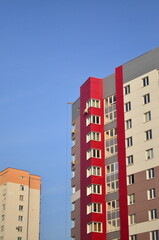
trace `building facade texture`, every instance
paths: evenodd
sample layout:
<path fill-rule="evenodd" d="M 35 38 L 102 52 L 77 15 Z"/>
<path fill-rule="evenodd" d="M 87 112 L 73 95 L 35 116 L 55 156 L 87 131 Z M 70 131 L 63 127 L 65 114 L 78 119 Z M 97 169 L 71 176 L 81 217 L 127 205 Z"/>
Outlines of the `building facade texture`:
<path fill-rule="evenodd" d="M 159 47 L 116 68 L 113 74 L 103 79 L 91 77 L 81 86 L 80 93 L 80 98 L 75 101 L 72 107 L 72 139 L 73 143 L 72 150 L 72 210 L 71 214 L 72 224 L 71 234 L 72 240 L 159 240 Z"/>
<path fill-rule="evenodd" d="M 40 196 L 41 180 L 39 176 L 33 175 L 26 171 L 10 168 L 8 168 L 0 172 L 0 224 L 1 222 L 0 229 L 0 240 L 39 240 L 40 210 Z"/>

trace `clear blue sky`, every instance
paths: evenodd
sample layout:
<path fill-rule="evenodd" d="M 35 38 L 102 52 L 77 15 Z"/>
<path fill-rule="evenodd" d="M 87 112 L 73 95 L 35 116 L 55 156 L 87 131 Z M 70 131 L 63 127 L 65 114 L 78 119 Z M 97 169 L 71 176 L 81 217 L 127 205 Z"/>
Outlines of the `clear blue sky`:
<path fill-rule="evenodd" d="M 67 105 L 67 102 L 76 100 L 79 96 L 79 86 L 90 76 L 102 78 L 112 73 L 116 67 L 154 48 L 159 46 L 159 0 L 153 0 L 54 0 L 0 0 L 0 150 L 1 170 L 11 167 L 27 170 L 34 174 L 40 175 L 42 179 L 41 214 L 41 240 L 70 240 L 70 234 L 70 182 L 71 174 L 70 167 L 71 157 L 70 153 L 71 141 L 71 106 Z"/>

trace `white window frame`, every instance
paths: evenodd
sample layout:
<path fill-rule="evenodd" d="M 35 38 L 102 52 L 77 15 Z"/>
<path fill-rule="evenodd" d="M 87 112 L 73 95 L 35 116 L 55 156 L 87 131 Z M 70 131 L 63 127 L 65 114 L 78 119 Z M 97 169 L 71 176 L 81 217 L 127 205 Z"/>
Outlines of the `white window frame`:
<path fill-rule="evenodd" d="M 132 119 L 129 119 L 125 121 L 125 125 L 127 126 L 125 126 L 126 130 L 133 128 L 132 127 Z"/>
<path fill-rule="evenodd" d="M 88 142 L 92 140 L 95 141 L 101 141 L 101 133 L 100 132 L 96 132 L 93 131 L 89 132 L 86 136 L 86 142 Z"/>
<path fill-rule="evenodd" d="M 127 164 L 128 166 L 133 164 L 134 163 L 134 159 L 133 155 L 129 155 L 128 157 L 127 155 Z"/>
<path fill-rule="evenodd" d="M 127 148 L 133 146 L 133 139 L 131 135 L 130 137 L 126 138 L 126 144 Z"/>
<path fill-rule="evenodd" d="M 107 175 L 110 174 L 117 172 L 118 172 L 118 162 L 114 162 L 116 163 L 113 163 L 106 165 L 106 171 Z"/>
<path fill-rule="evenodd" d="M 152 189 L 148 189 L 147 192 L 147 196 L 148 200 L 151 200 L 155 198 L 156 196 L 156 189 L 154 188 L 150 188 Z"/>
<path fill-rule="evenodd" d="M 154 220 L 158 219 L 157 218 L 157 209 L 152 209 L 148 211 L 149 221 Z"/>
<path fill-rule="evenodd" d="M 91 107 L 98 108 L 100 108 L 100 100 L 98 99 L 89 99 L 86 104 L 86 107 L 87 109 Z"/>
<path fill-rule="evenodd" d="M 148 129 L 150 130 L 145 131 L 145 140 L 147 141 L 152 139 L 152 129 Z"/>
<path fill-rule="evenodd" d="M 135 194 L 133 193 L 129 195 L 128 196 L 128 204 L 130 205 L 135 204 Z"/>
<path fill-rule="evenodd" d="M 131 94 L 130 93 L 130 85 L 128 85 L 124 87 L 124 91 L 125 95 Z"/>
<path fill-rule="evenodd" d="M 102 203 L 91 203 L 87 205 L 87 214 L 94 213 L 102 213 Z"/>
<path fill-rule="evenodd" d="M 153 158 L 154 156 L 153 148 L 149 148 L 151 149 L 148 149 L 145 151 L 146 155 L 146 160 L 149 160 Z"/>
<path fill-rule="evenodd" d="M 137 240 L 137 236 L 135 235 L 131 235 L 130 238 L 130 240 Z"/>
<path fill-rule="evenodd" d="M 120 229 L 120 218 L 116 218 L 114 219 L 108 220 L 107 223 L 107 230 L 108 232 L 112 232 L 116 231 Z"/>
<path fill-rule="evenodd" d="M 147 111 L 149 112 L 145 112 L 144 115 L 144 122 L 152 121 L 151 120 L 151 111 Z"/>
<path fill-rule="evenodd" d="M 101 176 L 102 175 L 102 171 L 101 167 L 97 166 L 89 166 L 91 167 L 87 168 L 87 177 L 91 176 L 92 175 L 97 176 Z"/>
<path fill-rule="evenodd" d="M 91 222 L 87 224 L 87 234 L 92 232 L 96 232 L 101 233 L 103 232 L 103 229 L 102 222 Z"/>
<path fill-rule="evenodd" d="M 154 230 L 156 231 L 151 231 L 150 234 L 150 240 L 158 240 L 159 238 L 159 230 Z"/>
<path fill-rule="evenodd" d="M 91 115 L 87 118 L 86 119 L 86 126 L 88 126 L 90 124 L 95 124 L 100 125 L 101 123 L 101 117 L 98 115 Z"/>
<path fill-rule="evenodd" d="M 116 95 L 112 95 L 108 97 L 105 99 L 105 105 L 108 106 L 112 105 L 116 103 Z"/>
<path fill-rule="evenodd" d="M 145 87 L 149 85 L 149 77 L 147 76 L 142 79 L 143 83 L 143 87 Z"/>
<path fill-rule="evenodd" d="M 112 138 L 117 137 L 117 128 L 113 128 L 106 131 L 106 138 L 107 140 Z"/>
<path fill-rule="evenodd" d="M 114 200 L 107 202 L 107 212 L 111 211 L 115 211 L 115 210 L 119 209 L 119 200 Z"/>
<path fill-rule="evenodd" d="M 72 193 L 73 195 L 76 191 L 76 186 L 74 186 L 76 185 L 72 186 Z"/>
<path fill-rule="evenodd" d="M 87 160 L 91 158 L 94 158 L 101 159 L 101 149 L 96 149 L 93 148 L 89 149 L 86 153 L 86 158 Z"/>
<path fill-rule="evenodd" d="M 129 215 L 129 225 L 132 225 L 136 223 L 136 214 L 133 214 Z"/>
<path fill-rule="evenodd" d="M 125 112 L 127 112 L 131 111 L 131 102 L 130 101 L 126 103 L 125 104 Z"/>
<path fill-rule="evenodd" d="M 109 194 L 115 192 L 119 189 L 119 180 L 118 179 L 108 182 L 106 186 L 107 186 L 106 189 L 106 193 Z"/>
<path fill-rule="evenodd" d="M 155 177 L 155 175 L 154 168 L 149 168 L 151 169 L 147 169 L 146 172 L 147 179 L 151 179 Z"/>
<path fill-rule="evenodd" d="M 146 93 L 148 94 L 143 95 L 143 103 L 144 105 L 150 103 L 150 93 Z"/>
<path fill-rule="evenodd" d="M 92 184 L 88 186 L 87 187 L 87 195 L 93 194 L 97 194 L 101 195 L 102 193 L 102 185 L 98 184 Z"/>
<path fill-rule="evenodd" d="M 131 185 L 135 183 L 135 175 L 133 174 L 129 175 L 128 176 L 128 185 Z"/>

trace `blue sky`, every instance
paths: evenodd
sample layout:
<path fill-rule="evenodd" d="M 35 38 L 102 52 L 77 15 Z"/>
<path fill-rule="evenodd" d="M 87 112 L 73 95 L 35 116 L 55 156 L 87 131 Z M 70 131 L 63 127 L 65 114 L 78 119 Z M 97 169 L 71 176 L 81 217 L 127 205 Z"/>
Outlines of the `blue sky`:
<path fill-rule="evenodd" d="M 71 194 L 70 185 L 71 172 L 70 167 L 71 157 L 70 153 L 71 141 L 71 106 L 66 103 L 75 100 L 79 97 L 79 88 L 89 76 L 103 78 L 113 72 L 114 68 L 154 48 L 159 45 L 159 16 L 158 12 L 159 6 L 159 0 L 110 0 L 37 0 L 0 0 L 0 117 L 0 150 L 1 170 L 11 167 L 27 170 L 34 174 L 40 175 L 42 179 L 41 214 L 41 240 L 70 240 L 70 198 Z"/>

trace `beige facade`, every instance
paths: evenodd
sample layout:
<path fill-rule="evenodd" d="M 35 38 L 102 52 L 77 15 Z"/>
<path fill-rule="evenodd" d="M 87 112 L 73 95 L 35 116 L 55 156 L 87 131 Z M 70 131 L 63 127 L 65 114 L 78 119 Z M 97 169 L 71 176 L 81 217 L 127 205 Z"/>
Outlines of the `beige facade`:
<path fill-rule="evenodd" d="M 124 91 L 129 84 L 130 92 L 124 96 L 124 103 L 131 103 L 131 111 L 125 111 L 125 121 L 126 143 L 127 167 L 128 189 L 128 200 L 129 208 L 128 206 L 129 218 L 129 229 L 130 239 L 135 239 L 140 240 L 145 239 L 149 240 L 157 239 L 156 231 L 158 231 L 159 225 L 159 201 L 158 196 L 159 192 L 159 188 L 158 184 L 159 180 L 159 149 L 158 145 L 159 139 L 159 130 L 158 126 L 159 114 L 159 94 L 158 89 L 159 73 L 155 68 L 154 70 L 146 73 L 124 84 Z M 128 145 L 129 143 L 128 138 L 132 138 L 132 144 Z M 129 158 L 133 155 L 133 159 Z"/>
<path fill-rule="evenodd" d="M 39 176 L 29 174 L 29 172 L 12 168 L 8 168 L 0 173 L 0 240 L 38 240 L 39 238 L 40 211 L 40 195 L 41 181 Z"/>

